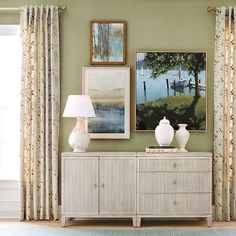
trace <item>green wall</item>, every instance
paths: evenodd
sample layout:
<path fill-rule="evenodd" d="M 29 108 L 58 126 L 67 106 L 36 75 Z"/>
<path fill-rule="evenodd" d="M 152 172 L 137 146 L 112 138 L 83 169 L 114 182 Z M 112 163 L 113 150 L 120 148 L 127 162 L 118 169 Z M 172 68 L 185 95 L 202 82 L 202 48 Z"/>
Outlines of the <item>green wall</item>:
<path fill-rule="evenodd" d="M 67 5 L 69 11 L 61 13 L 60 20 L 61 65 L 61 113 L 63 112 L 68 94 L 81 94 L 81 68 L 84 66 L 89 66 L 89 22 L 93 19 L 126 20 L 128 24 L 127 39 L 127 66 L 131 67 L 131 138 L 128 140 L 92 140 L 89 147 L 88 151 L 143 151 L 145 147 L 156 143 L 154 136 L 154 132 L 135 132 L 135 52 L 142 50 L 203 50 L 207 51 L 208 58 L 207 65 L 207 80 L 208 85 L 207 94 L 207 132 L 192 132 L 187 147 L 188 151 L 212 151 L 213 147 L 213 78 L 214 44 L 215 14 L 213 13 L 209 14 L 206 10 L 208 6 L 235 5 L 235 0 L 124 0 L 45 0 L 41 1 L 37 0 L 0 0 L 0 7 L 16 7 L 31 4 L 42 4 Z M 61 118 L 60 131 L 60 152 L 71 151 L 67 143 L 69 133 L 75 124 L 75 120 L 71 118 Z M 19 13 L 12 13 L 0 12 L 0 23 L 6 24 L 19 22 Z"/>

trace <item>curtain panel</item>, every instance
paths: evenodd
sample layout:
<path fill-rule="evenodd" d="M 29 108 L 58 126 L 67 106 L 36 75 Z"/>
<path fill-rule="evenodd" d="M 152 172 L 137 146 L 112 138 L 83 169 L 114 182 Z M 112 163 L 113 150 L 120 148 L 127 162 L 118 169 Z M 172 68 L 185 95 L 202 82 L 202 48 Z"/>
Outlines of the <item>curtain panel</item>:
<path fill-rule="evenodd" d="M 59 55 L 59 31 L 58 8 L 54 6 L 26 6 L 21 8 L 20 19 L 22 46 L 22 67 L 21 100 L 21 173 L 20 196 L 21 209 L 20 214 L 20 220 L 29 220 L 58 219 L 58 151 L 59 129 L 60 101 Z"/>
<path fill-rule="evenodd" d="M 222 221 L 223 220 L 228 221 L 236 219 L 235 202 L 235 175 L 236 145 L 236 26 L 235 22 L 236 18 L 236 7 L 230 7 L 228 8 L 222 7 L 216 9 L 216 23 L 215 46 L 215 56 L 214 79 L 214 181 L 215 203 L 215 212 L 216 220 Z"/>

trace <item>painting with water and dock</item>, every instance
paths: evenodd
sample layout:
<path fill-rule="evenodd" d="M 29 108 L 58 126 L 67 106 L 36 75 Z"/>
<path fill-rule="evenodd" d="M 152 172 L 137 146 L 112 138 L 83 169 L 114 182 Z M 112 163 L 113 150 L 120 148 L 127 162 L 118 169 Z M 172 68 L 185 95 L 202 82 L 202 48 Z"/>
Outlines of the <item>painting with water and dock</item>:
<path fill-rule="evenodd" d="M 188 129 L 202 131 L 206 130 L 206 52 L 156 52 L 137 52 L 136 55 L 136 130 L 154 130 L 161 119 L 165 116 L 170 122 L 174 129 L 178 129 L 178 123 L 184 123 L 188 124 Z"/>

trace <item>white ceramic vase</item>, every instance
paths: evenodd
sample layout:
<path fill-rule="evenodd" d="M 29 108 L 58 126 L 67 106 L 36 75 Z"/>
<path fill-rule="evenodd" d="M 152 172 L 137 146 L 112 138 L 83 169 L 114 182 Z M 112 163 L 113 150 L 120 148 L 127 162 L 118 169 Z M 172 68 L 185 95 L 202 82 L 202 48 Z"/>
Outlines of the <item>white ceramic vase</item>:
<path fill-rule="evenodd" d="M 68 142 L 70 146 L 74 149 L 73 152 L 86 152 L 86 148 L 87 148 L 90 142 L 90 137 L 88 132 L 84 131 L 85 132 L 81 131 L 80 132 L 76 131 L 73 130 L 70 135 L 69 138 Z"/>
<path fill-rule="evenodd" d="M 155 130 L 155 136 L 157 143 L 161 146 L 169 146 L 171 143 L 174 137 L 174 130 L 172 126 L 170 124 L 169 120 L 164 117 L 159 123 Z"/>
<path fill-rule="evenodd" d="M 187 152 L 187 149 L 186 151 L 185 147 L 189 139 L 190 135 L 189 131 L 187 129 L 186 131 L 187 124 L 178 124 L 179 128 L 176 132 L 175 135 L 176 140 L 177 144 L 178 147 L 180 152 Z"/>
<path fill-rule="evenodd" d="M 72 131 L 69 137 L 68 144 L 75 150 L 72 152 L 86 152 L 86 148 L 87 148 L 90 142 L 90 136 L 88 132 L 87 131 L 87 122 L 86 118 L 78 117 L 77 116 L 77 121 L 76 125 Z"/>

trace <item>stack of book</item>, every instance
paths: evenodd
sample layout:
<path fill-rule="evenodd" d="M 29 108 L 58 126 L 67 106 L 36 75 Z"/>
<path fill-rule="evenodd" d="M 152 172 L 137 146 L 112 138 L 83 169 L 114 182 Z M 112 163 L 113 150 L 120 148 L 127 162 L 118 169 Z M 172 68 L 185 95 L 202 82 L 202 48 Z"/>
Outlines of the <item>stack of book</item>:
<path fill-rule="evenodd" d="M 149 153 L 158 153 L 173 152 L 178 152 L 178 148 L 176 148 L 172 146 L 150 146 L 146 148 L 146 152 Z"/>

